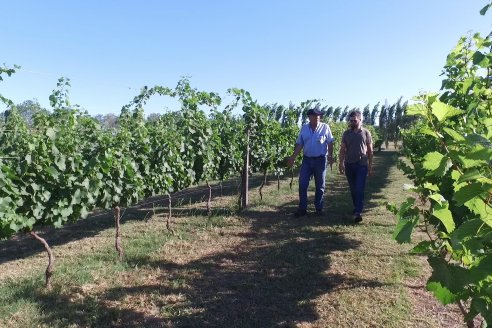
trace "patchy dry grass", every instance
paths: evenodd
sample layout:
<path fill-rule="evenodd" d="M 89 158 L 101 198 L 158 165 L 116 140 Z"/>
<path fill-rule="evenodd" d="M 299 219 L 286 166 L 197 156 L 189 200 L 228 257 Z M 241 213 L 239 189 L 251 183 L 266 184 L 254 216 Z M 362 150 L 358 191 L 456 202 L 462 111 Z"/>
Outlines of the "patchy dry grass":
<path fill-rule="evenodd" d="M 395 167 L 395 154 L 388 151 L 377 154 L 375 161 L 375 176 L 368 181 L 367 207 L 362 224 L 352 225 L 350 221 L 350 198 L 344 177 L 330 171 L 328 176 L 325 215 L 295 219 L 291 214 L 297 206 L 297 192 L 289 190 L 288 179 L 283 180 L 279 191 L 275 180 L 265 187 L 263 200 L 259 199 L 257 188 L 251 190 L 251 207 L 239 214 L 233 212 L 237 202 L 234 182 L 224 188 L 223 195 L 214 197 L 212 217 L 205 216 L 204 188 L 196 188 L 198 196 L 187 191 L 173 200 L 173 235 L 165 229 L 166 199 L 155 198 L 136 208 L 126 211 L 122 226 L 125 260 L 119 263 L 114 247 L 114 232 L 110 213 L 87 219 L 69 227 L 43 233 L 54 249 L 56 260 L 53 291 L 46 291 L 42 286 L 42 276 L 46 263 L 45 253 L 35 242 L 21 237 L 0 244 L 0 326 L 11 327 L 444 327 L 464 327 L 456 308 L 443 308 L 423 289 L 430 271 L 423 258 L 408 255 L 409 245 L 399 245 L 390 238 L 396 222 L 383 205 L 386 201 L 398 202 L 405 198 L 400 186 L 407 181 Z"/>

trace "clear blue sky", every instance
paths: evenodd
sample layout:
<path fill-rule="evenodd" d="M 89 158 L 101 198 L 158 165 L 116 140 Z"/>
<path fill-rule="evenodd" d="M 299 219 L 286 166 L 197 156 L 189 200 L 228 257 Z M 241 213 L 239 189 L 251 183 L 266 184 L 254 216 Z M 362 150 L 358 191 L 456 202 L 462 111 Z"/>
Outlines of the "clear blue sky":
<path fill-rule="evenodd" d="M 299 103 L 307 99 L 322 98 L 326 105 L 359 107 L 387 100 L 391 104 L 401 96 L 408 99 L 422 91 L 438 91 L 442 79 L 439 75 L 449 52 L 461 36 L 473 31 L 486 35 L 492 30 L 492 12 L 482 17 L 479 12 L 488 0 L 344 0 L 273 0 L 213 1 L 193 0 L 171 1 L 86 0 L 82 1 L 54 0 L 2 1 L 0 25 L 0 64 L 22 66 L 16 74 L 0 83 L 0 93 L 17 103 L 36 98 L 44 107 L 49 107 L 48 98 L 55 86 L 58 78 L 63 76 L 71 79 L 70 99 L 93 115 L 111 113 L 119 114 L 121 107 L 129 102 L 144 85 L 174 87 L 182 76 L 190 77 L 191 85 L 199 90 L 217 92 L 228 102 L 225 91 L 232 86 L 248 90 L 259 103 Z M 164 106 L 176 109 L 170 100 L 154 98 L 146 109 L 146 114 L 165 112 Z"/>

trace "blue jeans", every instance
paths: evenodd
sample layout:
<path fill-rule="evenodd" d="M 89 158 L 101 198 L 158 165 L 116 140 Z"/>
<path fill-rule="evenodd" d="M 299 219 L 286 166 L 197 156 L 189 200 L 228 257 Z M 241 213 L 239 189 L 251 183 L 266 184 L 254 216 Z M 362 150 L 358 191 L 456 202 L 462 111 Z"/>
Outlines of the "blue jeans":
<path fill-rule="evenodd" d="M 350 189 L 353 204 L 354 208 L 354 213 L 361 214 L 363 209 L 364 203 L 364 192 L 368 168 L 366 165 L 361 165 L 357 163 L 345 163 L 345 173 Z"/>
<path fill-rule="evenodd" d="M 300 168 L 299 179 L 299 210 L 307 210 L 307 197 L 309 182 L 312 176 L 314 176 L 315 186 L 315 198 L 314 203 L 316 210 L 322 210 L 323 206 L 323 197 L 325 188 L 326 166 L 326 157 L 324 156 L 315 158 L 311 158 L 303 157 L 302 163 Z"/>

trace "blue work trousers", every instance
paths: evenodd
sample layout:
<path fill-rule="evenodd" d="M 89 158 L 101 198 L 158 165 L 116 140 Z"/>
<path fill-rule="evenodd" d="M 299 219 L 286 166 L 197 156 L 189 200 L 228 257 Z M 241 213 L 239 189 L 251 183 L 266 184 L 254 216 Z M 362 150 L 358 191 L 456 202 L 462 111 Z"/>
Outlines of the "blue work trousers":
<path fill-rule="evenodd" d="M 353 204 L 354 208 L 354 213 L 362 214 L 364 203 L 364 192 L 367 174 L 368 174 L 368 166 L 357 163 L 345 163 L 345 173 L 350 189 Z"/>
<path fill-rule="evenodd" d="M 316 210 L 323 210 L 323 197 L 325 189 L 326 165 L 326 156 L 312 157 L 308 157 L 304 156 L 302 162 L 299 175 L 299 210 L 307 210 L 308 200 L 307 202 L 307 197 L 309 182 L 312 176 L 314 176 L 315 188 L 315 196 L 314 203 Z"/>

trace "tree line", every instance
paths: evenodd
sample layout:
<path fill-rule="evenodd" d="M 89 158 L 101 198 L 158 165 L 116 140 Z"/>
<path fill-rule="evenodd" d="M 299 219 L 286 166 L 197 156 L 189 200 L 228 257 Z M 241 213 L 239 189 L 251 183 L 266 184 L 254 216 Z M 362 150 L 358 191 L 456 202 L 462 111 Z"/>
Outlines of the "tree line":
<path fill-rule="evenodd" d="M 376 146 L 380 151 L 382 145 L 388 148 L 391 142 L 396 149 L 398 143 L 402 141 L 401 130 L 412 126 L 413 117 L 405 115 L 405 111 L 408 105 L 408 100 L 404 101 L 401 96 L 395 103 L 390 104 L 387 100 L 382 104 L 379 102 L 373 106 L 367 105 L 363 108 L 347 106 L 334 106 L 324 105 L 322 101 L 318 100 L 308 100 L 297 105 L 291 102 L 286 106 L 276 103 L 267 103 L 261 106 L 268 110 L 268 115 L 269 119 L 279 121 L 281 125 L 306 123 L 307 119 L 304 115 L 309 106 L 315 107 L 321 110 L 324 114 L 323 121 L 335 123 L 347 121 L 347 114 L 353 111 L 361 111 L 364 124 L 377 127 L 376 132 L 379 137 Z M 49 110 L 41 106 L 37 100 L 26 100 L 21 103 L 15 105 L 20 115 L 26 122 L 31 127 L 33 123 L 33 118 L 36 114 L 41 112 L 48 113 Z M 92 116 L 103 128 L 114 129 L 118 128 L 119 115 L 112 113 L 98 114 Z M 145 119 L 149 121 L 157 121 L 164 114 L 158 113 L 149 113 Z M 0 114 L 4 119 L 0 121 L 0 127 L 4 124 L 6 115 L 8 115 L 8 111 L 2 111 Z"/>

